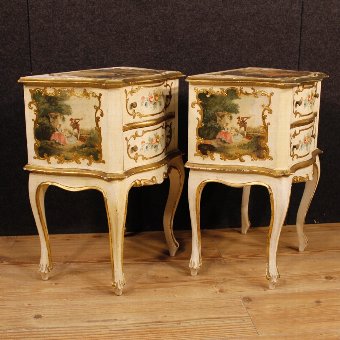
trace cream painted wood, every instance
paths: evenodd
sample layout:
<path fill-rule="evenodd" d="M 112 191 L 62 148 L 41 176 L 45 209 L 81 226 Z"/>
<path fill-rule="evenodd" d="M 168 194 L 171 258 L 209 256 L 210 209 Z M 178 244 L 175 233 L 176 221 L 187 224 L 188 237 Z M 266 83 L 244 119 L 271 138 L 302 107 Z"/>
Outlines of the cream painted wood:
<path fill-rule="evenodd" d="M 305 182 L 305 186 L 302 198 L 299 207 L 296 220 L 296 227 L 298 238 L 298 248 L 300 252 L 304 251 L 308 243 L 308 239 L 303 231 L 305 222 L 305 218 L 314 195 L 319 181 L 320 175 L 320 163 L 318 155 L 316 161 L 313 166 L 313 174 L 311 179 Z M 250 192 L 251 186 L 245 186 L 243 189 L 242 203 L 241 210 L 241 224 L 242 222 L 241 230 L 242 234 L 246 234 L 250 226 L 249 215 L 248 211 L 249 203 Z"/>
<path fill-rule="evenodd" d="M 251 225 L 250 223 L 248 210 L 249 204 L 249 200 L 251 188 L 251 186 L 247 186 L 243 187 L 242 197 L 241 210 L 241 230 L 242 234 L 246 234 Z"/>
<path fill-rule="evenodd" d="M 179 245 L 175 238 L 173 231 L 173 222 L 175 213 L 182 191 L 184 183 L 185 178 L 185 174 L 183 162 L 181 157 L 176 157 L 168 162 L 168 175 L 170 180 L 170 184 L 169 193 L 163 217 L 163 226 L 165 237 L 168 247 L 170 256 L 175 256 L 178 249 Z"/>
<path fill-rule="evenodd" d="M 190 170 L 188 188 L 189 204 L 192 227 L 192 254 L 189 266 L 194 276 L 201 265 L 200 214 L 200 200 L 202 189 L 207 182 L 218 182 L 231 186 L 243 188 L 241 211 L 241 231 L 244 235 L 250 227 L 248 208 L 251 185 L 262 185 L 268 188 L 270 194 L 272 213 L 268 239 L 268 252 L 267 275 L 272 289 L 275 285 L 279 276 L 276 264 L 276 255 L 280 233 L 288 208 L 292 182 L 307 182 L 297 217 L 296 223 L 300 252 L 306 247 L 306 239 L 303 230 L 304 220 L 319 179 L 319 162 L 317 144 L 321 82 L 327 75 L 317 72 L 283 70 L 256 68 L 245 68 L 190 76 L 186 79 L 189 83 L 189 106 L 188 161 L 186 165 Z"/>
<path fill-rule="evenodd" d="M 305 220 L 306 215 L 308 211 L 310 204 L 314 195 L 319 181 L 320 175 L 320 162 L 318 156 L 315 163 L 313 166 L 314 173 L 312 178 L 305 183 L 304 191 L 297 214 L 296 225 L 299 243 L 299 251 L 302 252 L 306 247 L 308 243 L 308 240 L 306 236 L 303 231 Z"/>
<path fill-rule="evenodd" d="M 256 174 L 247 175 L 243 174 L 229 174 L 218 172 L 207 172 L 196 170 L 191 170 L 189 175 L 188 194 L 191 222 L 192 220 L 192 253 L 189 266 L 191 270 L 191 275 L 196 275 L 202 263 L 201 256 L 200 217 L 200 200 L 202 191 L 207 182 L 217 182 L 234 187 L 243 187 L 249 189 L 250 185 L 261 185 L 267 187 L 271 196 L 272 216 L 269 234 L 269 242 L 267 270 L 267 276 L 270 281 L 270 286 L 274 287 L 279 277 L 276 262 L 276 255 L 279 238 L 282 226 L 285 218 L 289 203 L 291 188 L 292 176 L 275 178 Z"/>
<path fill-rule="evenodd" d="M 125 220 L 127 207 L 128 193 L 131 187 L 159 184 L 168 176 L 170 180 L 170 187 L 163 220 L 165 236 L 170 255 L 174 256 L 179 246 L 173 234 L 173 219 L 182 190 L 184 181 L 184 167 L 178 145 L 178 79 L 183 75 L 179 72 L 125 67 L 114 67 L 105 69 L 87 70 L 23 77 L 18 81 L 24 84 L 25 111 L 28 155 L 28 162 L 25 169 L 30 171 L 29 188 L 30 200 L 41 243 L 40 271 L 43 279 L 48 279 L 48 274 L 52 267 L 51 255 L 44 206 L 44 197 L 48 186 L 53 185 L 72 191 L 95 189 L 101 191 L 104 197 L 109 228 L 113 283 L 115 294 L 121 295 L 125 281 L 122 267 Z"/>
<path fill-rule="evenodd" d="M 172 159 L 168 163 L 156 169 L 133 175 L 122 180 L 107 181 L 95 178 L 87 177 L 80 178 L 76 176 L 61 176 L 31 173 L 29 177 L 29 186 L 30 200 L 32 209 L 39 234 L 41 247 L 40 272 L 44 280 L 48 280 L 48 274 L 52 269 L 52 263 L 48 232 L 46 221 L 44 206 L 44 198 L 47 188 L 52 185 L 71 191 L 80 191 L 90 189 L 99 190 L 103 195 L 107 213 L 110 238 L 110 243 L 113 278 L 113 285 L 116 295 L 121 295 L 125 281 L 122 267 L 123 259 L 123 250 L 125 223 L 128 193 L 131 187 L 136 186 L 150 185 L 162 183 L 169 172 L 170 186 L 169 195 L 167 201 L 164 214 L 164 231 L 169 250 L 170 255 L 174 256 L 178 247 L 178 243 L 175 238 L 173 232 L 173 220 L 176 209 L 182 190 L 184 179 L 184 168 L 181 156 L 177 156 Z"/>

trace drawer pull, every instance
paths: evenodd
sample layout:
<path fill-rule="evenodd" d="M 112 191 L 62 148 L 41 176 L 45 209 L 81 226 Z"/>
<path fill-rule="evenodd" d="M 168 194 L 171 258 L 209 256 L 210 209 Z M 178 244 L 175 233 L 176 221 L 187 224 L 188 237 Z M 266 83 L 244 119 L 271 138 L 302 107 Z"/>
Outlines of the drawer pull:
<path fill-rule="evenodd" d="M 133 109 L 137 107 L 137 102 L 132 102 L 130 105 L 130 109 Z"/>
<path fill-rule="evenodd" d="M 317 98 L 319 98 L 319 94 L 318 93 L 314 93 L 314 97 Z"/>

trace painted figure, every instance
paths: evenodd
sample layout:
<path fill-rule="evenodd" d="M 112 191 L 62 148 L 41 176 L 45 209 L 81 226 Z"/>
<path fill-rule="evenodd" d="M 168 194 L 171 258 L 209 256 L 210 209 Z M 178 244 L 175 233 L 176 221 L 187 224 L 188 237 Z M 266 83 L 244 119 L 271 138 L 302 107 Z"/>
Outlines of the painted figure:
<path fill-rule="evenodd" d="M 244 136 L 246 136 L 247 132 L 247 120 L 252 117 L 249 116 L 247 117 L 237 117 L 237 124 L 239 125 L 240 131 L 243 127 L 244 131 Z"/>
<path fill-rule="evenodd" d="M 52 127 L 55 131 L 52 134 L 50 138 L 51 141 L 54 141 L 61 145 L 66 145 L 67 143 L 67 141 L 65 135 L 64 135 L 61 123 L 62 119 L 60 113 L 56 112 L 50 112 L 49 115 L 50 123 Z"/>
<path fill-rule="evenodd" d="M 78 119 L 80 118 L 70 118 L 70 125 L 72 128 L 72 129 L 76 131 L 76 136 L 78 141 L 80 137 L 80 125 L 79 123 L 81 119 L 82 121 L 82 118 Z"/>

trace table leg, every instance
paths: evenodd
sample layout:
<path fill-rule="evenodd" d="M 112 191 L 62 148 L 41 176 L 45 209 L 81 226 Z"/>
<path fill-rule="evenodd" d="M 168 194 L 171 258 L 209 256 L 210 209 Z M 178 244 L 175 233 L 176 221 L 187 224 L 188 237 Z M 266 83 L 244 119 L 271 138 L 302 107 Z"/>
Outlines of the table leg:
<path fill-rule="evenodd" d="M 248 214 L 249 201 L 251 186 L 244 186 L 243 189 L 242 197 L 241 212 L 241 230 L 242 234 L 246 234 L 248 230 L 250 227 L 249 212 Z"/>
<path fill-rule="evenodd" d="M 52 270 L 53 264 L 52 266 L 51 254 L 48 231 L 46 221 L 44 200 L 46 191 L 49 185 L 42 182 L 40 178 L 36 175 L 31 173 L 29 176 L 29 197 L 32 210 L 37 228 L 39 235 L 40 242 L 41 248 L 41 253 L 39 270 L 43 280 L 48 280 L 48 273 Z"/>
<path fill-rule="evenodd" d="M 308 240 L 306 236 L 303 231 L 305 220 L 305 218 L 314 195 L 319 181 L 320 175 L 320 167 L 319 156 L 316 156 L 316 161 L 313 166 L 313 175 L 312 179 L 306 182 L 304 191 L 299 207 L 297 215 L 296 224 L 299 246 L 299 251 L 302 252 L 306 247 L 308 243 Z"/>
<path fill-rule="evenodd" d="M 192 276 L 196 276 L 202 264 L 201 257 L 201 244 L 200 221 L 200 206 L 201 194 L 205 184 L 202 179 L 198 176 L 196 172 L 190 171 L 188 183 L 188 196 L 190 215 L 191 220 L 192 236 L 192 251 L 189 266 Z"/>
<path fill-rule="evenodd" d="M 267 277 L 269 281 L 269 288 L 274 289 L 279 277 L 276 260 L 278 244 L 281 231 L 288 208 L 289 202 L 290 201 L 291 187 L 292 182 L 290 177 L 275 179 L 269 187 L 270 193 L 271 202 L 272 210 L 270 226 L 268 237 L 268 254 Z"/>
<path fill-rule="evenodd" d="M 107 214 L 109 228 L 110 244 L 111 262 L 112 266 L 113 284 L 114 291 L 116 295 L 121 295 L 125 284 L 125 281 L 122 267 L 123 255 L 124 233 L 127 208 L 127 201 L 129 188 L 124 181 L 115 181 L 105 184 L 104 196 Z"/>
<path fill-rule="evenodd" d="M 170 181 L 170 185 L 168 197 L 164 213 L 163 220 L 163 226 L 166 240 L 169 250 L 170 256 L 174 256 L 176 253 L 179 246 L 178 242 L 175 238 L 173 231 L 173 221 L 176 210 L 182 191 L 184 183 L 185 175 L 183 162 L 181 155 L 171 160 L 168 165 L 168 176 Z"/>

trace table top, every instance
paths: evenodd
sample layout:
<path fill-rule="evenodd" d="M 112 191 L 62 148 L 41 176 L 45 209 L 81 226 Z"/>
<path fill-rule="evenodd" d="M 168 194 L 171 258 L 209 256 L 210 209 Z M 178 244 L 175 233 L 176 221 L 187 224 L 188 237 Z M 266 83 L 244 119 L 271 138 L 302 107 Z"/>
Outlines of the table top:
<path fill-rule="evenodd" d="M 248 67 L 246 68 L 242 68 L 216 72 L 194 75 L 189 76 L 186 80 L 191 83 L 201 83 L 215 82 L 237 82 L 241 83 L 250 82 L 255 82 L 271 84 L 280 83 L 290 85 L 295 85 L 304 82 L 318 81 L 329 76 L 324 73 L 320 72 L 301 71 L 269 68 Z"/>
<path fill-rule="evenodd" d="M 104 88 L 109 88 L 122 87 L 134 84 L 138 84 L 151 83 L 157 81 L 164 81 L 170 79 L 176 79 L 184 76 L 180 71 L 173 71 L 159 70 L 131 67 L 112 67 L 108 68 L 92 69 L 66 72 L 37 75 L 22 77 L 18 81 L 27 85 L 37 85 L 44 84 L 60 86 L 66 85 L 73 86 L 88 86 Z"/>

